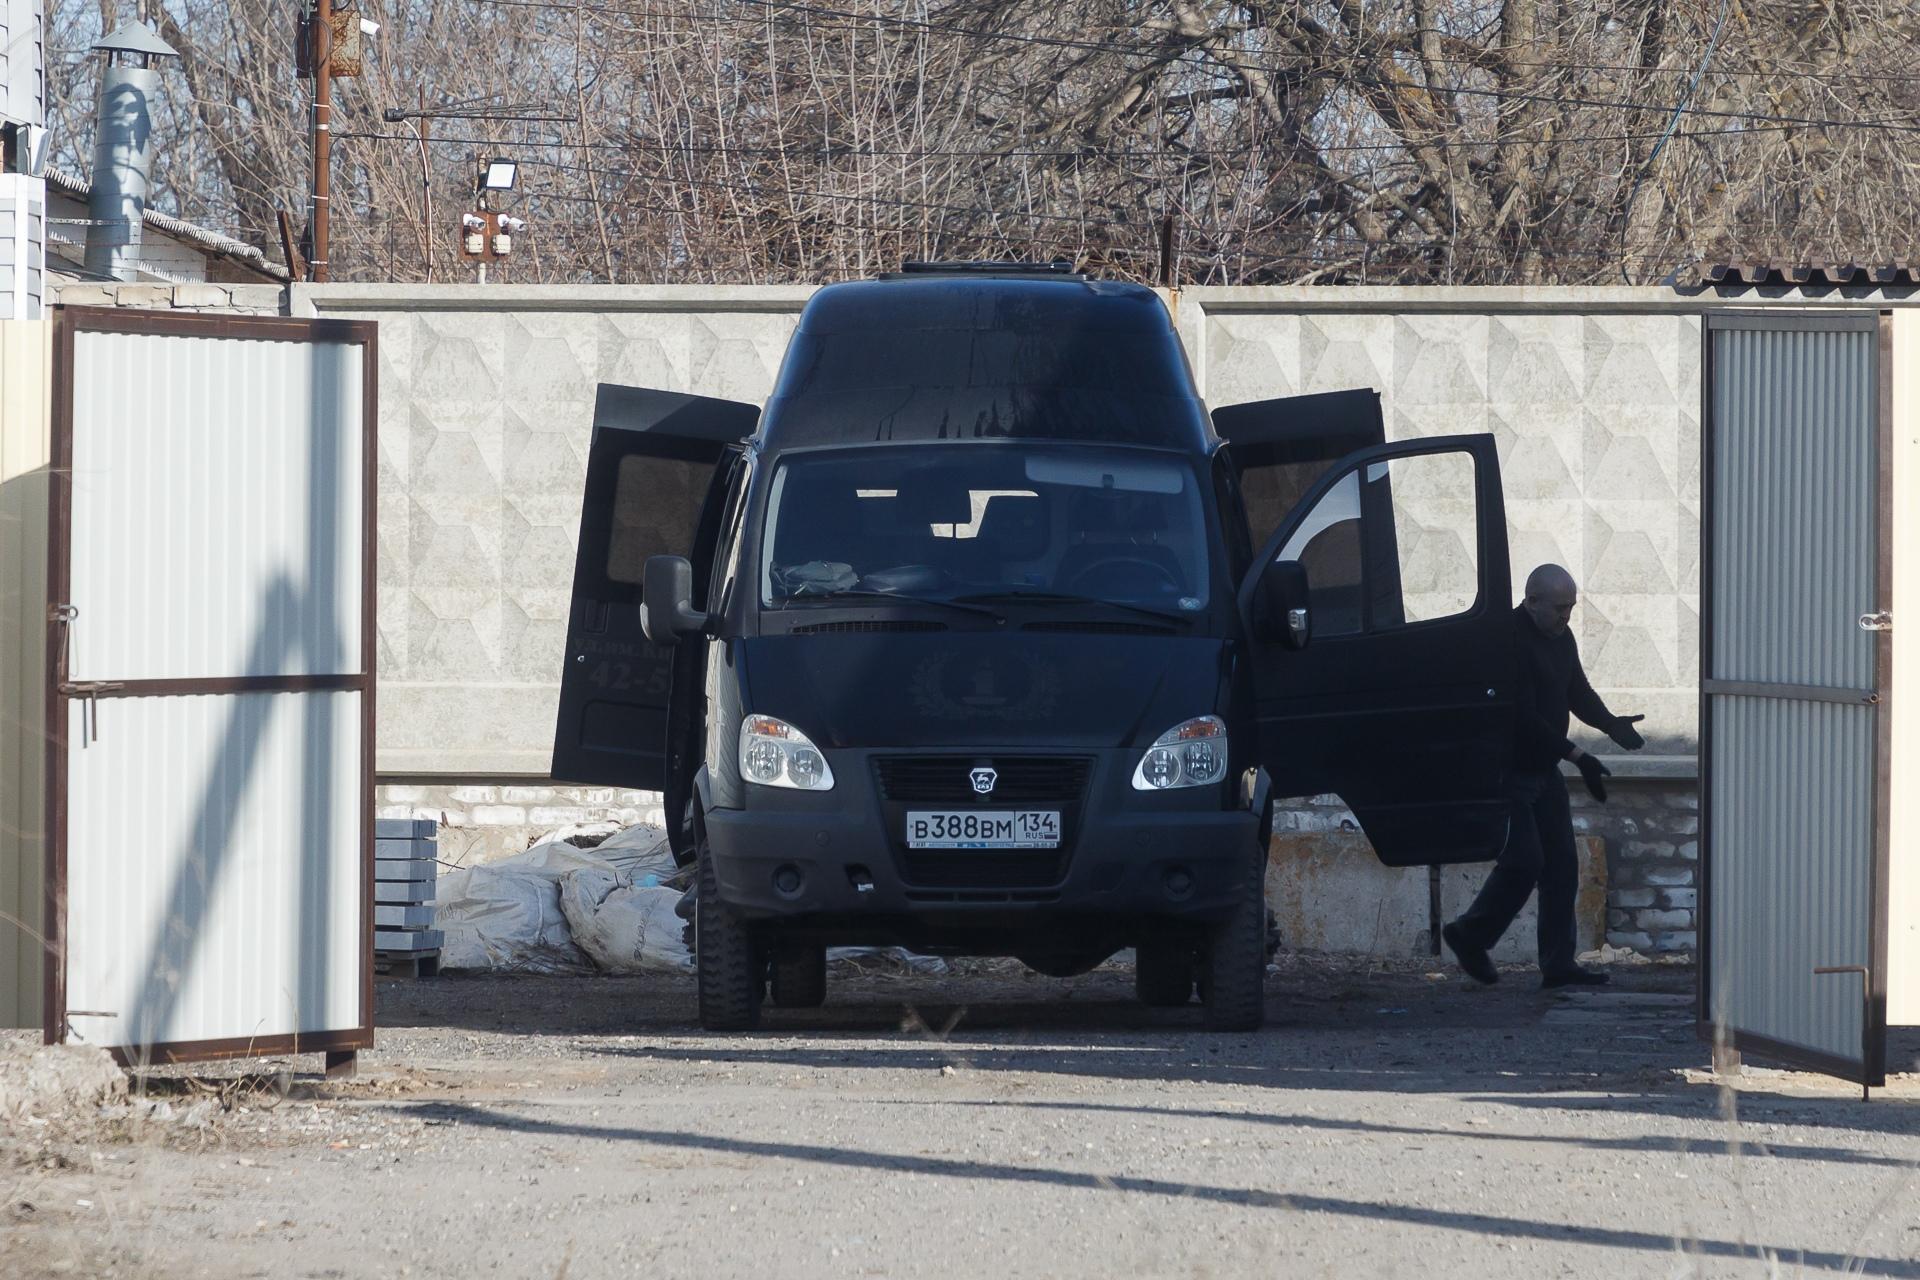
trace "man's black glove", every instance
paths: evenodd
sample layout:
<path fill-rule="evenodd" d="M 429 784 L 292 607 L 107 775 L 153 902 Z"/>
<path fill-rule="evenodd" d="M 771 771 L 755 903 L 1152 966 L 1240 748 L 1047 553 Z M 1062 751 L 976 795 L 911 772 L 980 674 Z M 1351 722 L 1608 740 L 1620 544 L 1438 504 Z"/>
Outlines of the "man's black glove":
<path fill-rule="evenodd" d="M 1644 738 L 1633 726 L 1645 718 L 1643 714 L 1642 715 L 1616 716 L 1606 730 L 1607 736 L 1616 744 L 1626 750 L 1640 750 L 1645 744 Z"/>
<path fill-rule="evenodd" d="M 1611 775 L 1610 770 L 1599 760 L 1590 754 L 1582 754 L 1574 763 L 1581 774 L 1588 791 L 1595 801 L 1604 803 L 1607 798 L 1605 787 L 1602 779 Z"/>

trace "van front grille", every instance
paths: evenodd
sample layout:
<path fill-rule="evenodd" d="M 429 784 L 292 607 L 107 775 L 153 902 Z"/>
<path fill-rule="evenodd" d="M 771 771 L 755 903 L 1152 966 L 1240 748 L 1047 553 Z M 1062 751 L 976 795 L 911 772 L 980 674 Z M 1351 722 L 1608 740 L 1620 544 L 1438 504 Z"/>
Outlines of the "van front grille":
<path fill-rule="evenodd" d="M 1091 770 L 1091 757 L 1080 756 L 978 755 L 878 755 L 874 759 L 881 794 L 887 801 L 997 807 L 1008 804 L 1048 802 L 1071 805 L 1081 798 Z M 989 765 L 998 774 L 993 789 L 985 795 L 976 792 L 970 779 L 974 768 Z"/>
<path fill-rule="evenodd" d="M 1040 889 L 1056 885 L 1063 879 L 1066 859 L 1064 849 L 999 851 L 983 850 L 906 850 L 900 865 L 907 884 L 926 888 L 1022 890 Z"/>

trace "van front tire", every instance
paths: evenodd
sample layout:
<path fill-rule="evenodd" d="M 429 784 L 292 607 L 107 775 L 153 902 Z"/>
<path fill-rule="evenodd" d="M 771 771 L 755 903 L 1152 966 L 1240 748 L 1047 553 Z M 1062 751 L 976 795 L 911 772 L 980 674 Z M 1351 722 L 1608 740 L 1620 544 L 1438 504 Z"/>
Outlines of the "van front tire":
<path fill-rule="evenodd" d="M 695 905 L 695 947 L 699 1024 L 708 1031 L 750 1030 L 758 1025 L 767 971 L 764 955 L 744 921 L 720 900 L 712 856 L 703 839 L 698 850 L 698 892 Z"/>
<path fill-rule="evenodd" d="M 1199 960 L 1199 984 L 1205 1007 L 1205 1029 L 1215 1032 L 1245 1032 L 1259 1029 L 1264 1020 L 1264 989 L 1266 966 L 1266 907 L 1264 897 L 1264 845 L 1258 862 L 1250 858 L 1243 898 L 1227 919 L 1213 929 Z"/>

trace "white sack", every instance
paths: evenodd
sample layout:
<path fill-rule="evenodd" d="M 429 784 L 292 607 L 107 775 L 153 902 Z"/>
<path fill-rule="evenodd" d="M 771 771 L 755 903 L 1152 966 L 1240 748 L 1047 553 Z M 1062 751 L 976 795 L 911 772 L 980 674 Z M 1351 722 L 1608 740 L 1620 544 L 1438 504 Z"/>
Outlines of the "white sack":
<path fill-rule="evenodd" d="M 607 863 L 592 852 L 561 842 L 547 842 L 508 859 L 443 875 L 436 882 L 435 927 L 444 933 L 440 962 L 443 969 L 558 973 L 587 971 L 591 966 L 575 946 L 559 904 L 558 881 L 571 870 L 607 868 Z"/>
<path fill-rule="evenodd" d="M 634 884 L 627 874 L 605 869 L 580 869 L 567 873 L 559 883 L 559 903 L 577 947 L 606 972 L 624 974 L 646 972 L 687 973 L 694 964 L 684 938 L 685 924 L 673 910 L 683 894 L 679 889 Z"/>
<path fill-rule="evenodd" d="M 637 886 L 646 886 L 649 882 L 660 883 L 673 876 L 677 870 L 666 833 L 662 828 L 645 825 L 636 825 L 617 832 L 591 851 L 624 874 Z"/>

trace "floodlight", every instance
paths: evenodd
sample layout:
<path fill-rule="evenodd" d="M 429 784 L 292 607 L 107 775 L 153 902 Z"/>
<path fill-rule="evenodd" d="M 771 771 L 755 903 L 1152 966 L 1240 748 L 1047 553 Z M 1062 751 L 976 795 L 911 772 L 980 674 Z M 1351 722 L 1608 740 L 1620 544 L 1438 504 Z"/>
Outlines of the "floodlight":
<path fill-rule="evenodd" d="M 517 162 L 503 157 L 496 157 L 486 163 L 481 184 L 484 190 L 505 191 L 514 189 L 517 178 Z"/>

